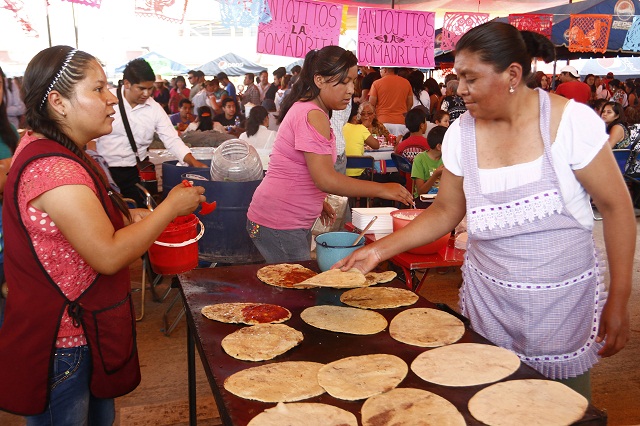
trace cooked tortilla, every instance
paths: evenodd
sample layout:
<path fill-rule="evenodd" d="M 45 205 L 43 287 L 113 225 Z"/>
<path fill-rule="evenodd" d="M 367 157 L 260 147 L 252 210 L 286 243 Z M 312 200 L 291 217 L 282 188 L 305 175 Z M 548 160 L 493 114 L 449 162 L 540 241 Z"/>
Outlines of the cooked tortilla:
<path fill-rule="evenodd" d="M 438 395 L 424 390 L 409 388 L 397 388 L 382 394 L 371 397 L 365 401 L 362 407 L 362 426 L 394 426 L 398 425 L 407 426 L 464 426 L 466 423 L 463 416 L 452 403 Z"/>
<path fill-rule="evenodd" d="M 309 286 L 320 287 L 343 288 L 349 288 L 366 287 L 366 279 L 363 273 L 359 270 L 354 268 L 347 271 L 342 271 L 339 269 L 333 269 L 326 271 L 307 279 L 301 283 L 294 286 Z"/>
<path fill-rule="evenodd" d="M 317 328 L 349 334 L 364 335 L 376 334 L 384 330 L 387 326 L 387 320 L 380 314 L 376 312 L 361 309 L 328 305 L 320 305 L 307 308 L 300 315 L 301 319 L 307 323 Z"/>
<path fill-rule="evenodd" d="M 394 355 L 382 354 L 355 356 L 341 359 L 325 365 L 318 372 L 318 382 L 328 393 L 336 398 L 347 400 L 361 400 L 391 390 L 400 384 L 408 372 L 408 366 L 402 359 Z"/>
<path fill-rule="evenodd" d="M 413 292 L 408 290 L 390 287 L 367 287 L 365 288 L 358 288 L 347 291 L 341 295 L 340 300 L 346 304 L 354 307 L 366 309 L 384 309 L 412 305 L 418 301 L 419 296 Z"/>
<path fill-rule="evenodd" d="M 269 360 L 286 352 L 300 343 L 303 339 L 302 333 L 284 324 L 260 324 L 249 327 L 245 327 L 228 335 L 222 340 L 221 344 L 225 352 L 231 356 L 237 359 L 249 361 L 260 361 Z"/>
<path fill-rule="evenodd" d="M 324 365 L 320 363 L 297 361 L 284 362 L 267 364 L 242 370 L 228 377 L 224 382 L 224 388 L 233 394 L 242 398 L 272 403 L 297 401 L 320 395 L 326 391 L 319 385 L 317 380 L 318 370 Z"/>
<path fill-rule="evenodd" d="M 269 408 L 256 416 L 248 424 L 248 426 L 354 426 L 358 426 L 357 420 L 354 414 L 340 408 L 326 404 L 316 403 L 278 403 L 275 407 Z"/>
<path fill-rule="evenodd" d="M 284 264 L 276 264 L 263 267 L 257 271 L 257 278 L 263 282 L 270 285 L 287 288 L 295 288 L 300 289 L 309 287 L 296 285 L 317 274 L 315 271 L 309 269 L 298 264 Z"/>
<path fill-rule="evenodd" d="M 209 319 L 225 323 L 238 323 L 252 325 L 266 323 L 279 323 L 289 320 L 292 313 L 285 308 L 277 305 L 258 303 L 218 303 L 220 304 L 208 305 L 202 308 L 201 313 Z"/>

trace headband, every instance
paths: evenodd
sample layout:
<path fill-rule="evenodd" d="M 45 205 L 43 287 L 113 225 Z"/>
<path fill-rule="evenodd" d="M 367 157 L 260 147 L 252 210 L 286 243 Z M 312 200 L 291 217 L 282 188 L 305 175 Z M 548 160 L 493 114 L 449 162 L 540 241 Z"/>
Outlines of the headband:
<path fill-rule="evenodd" d="M 48 96 L 68 66 L 73 57 L 78 50 L 73 48 L 67 55 L 60 69 L 49 86 L 42 100 L 40 106 L 41 110 L 44 105 Z"/>

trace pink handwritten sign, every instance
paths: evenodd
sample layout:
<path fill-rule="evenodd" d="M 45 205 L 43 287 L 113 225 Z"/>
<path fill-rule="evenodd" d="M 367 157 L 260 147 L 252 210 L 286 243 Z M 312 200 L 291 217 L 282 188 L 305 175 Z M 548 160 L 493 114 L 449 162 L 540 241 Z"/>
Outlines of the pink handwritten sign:
<path fill-rule="evenodd" d="M 328 45 L 338 45 L 343 5 L 307 0 L 268 0 L 272 18 L 271 22 L 258 25 L 257 52 L 275 55 L 302 58 L 311 50 L 318 49 Z"/>
<path fill-rule="evenodd" d="M 358 8 L 358 40 L 357 55 L 359 64 L 364 65 L 427 68 L 434 68 L 435 13 L 429 12 L 373 8 Z"/>

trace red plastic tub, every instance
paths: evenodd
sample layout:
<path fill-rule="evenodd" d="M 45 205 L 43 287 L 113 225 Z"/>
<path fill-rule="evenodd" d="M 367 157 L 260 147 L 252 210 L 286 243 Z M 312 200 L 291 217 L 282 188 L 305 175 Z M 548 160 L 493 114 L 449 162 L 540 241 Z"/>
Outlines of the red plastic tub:
<path fill-rule="evenodd" d="M 424 211 L 424 209 L 404 209 L 391 212 L 393 229 L 394 232 L 404 227 L 412 221 L 416 217 Z M 450 238 L 450 233 L 447 234 L 431 243 L 408 250 L 409 253 L 418 254 L 429 254 L 436 253 L 447 244 Z"/>

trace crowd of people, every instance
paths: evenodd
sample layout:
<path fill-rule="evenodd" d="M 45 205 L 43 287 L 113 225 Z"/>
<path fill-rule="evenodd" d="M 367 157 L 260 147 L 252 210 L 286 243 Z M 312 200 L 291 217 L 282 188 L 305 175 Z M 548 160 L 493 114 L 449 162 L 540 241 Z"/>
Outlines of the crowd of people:
<path fill-rule="evenodd" d="M 438 192 L 434 202 L 407 227 L 355 252 L 334 266 L 366 272 L 398 253 L 433 241 L 452 231 L 466 216 L 469 236 L 460 305 L 472 328 L 498 345 L 509 349 L 549 379 L 559 380 L 589 397 L 589 370 L 599 359 L 622 350 L 629 337 L 628 297 L 630 292 L 636 225 L 629 195 L 610 148 L 635 149 L 640 132 L 635 83 L 587 76 L 583 83 L 573 66 L 563 68 L 556 88 L 545 73 L 531 73 L 532 58 L 554 59 L 553 45 L 545 37 L 494 21 L 469 30 L 456 45 L 455 70 L 440 84 L 419 71 L 399 68 L 358 66 L 354 53 L 332 45 L 308 52 L 301 67 L 294 67 L 290 76 L 283 67 L 256 76 L 248 72 L 238 90 L 223 71 L 208 81 L 202 71 L 188 71 L 188 82 L 180 75 L 167 84 L 143 58 L 128 62 L 119 85 L 111 90 L 99 61 L 89 54 L 67 46 L 54 46 L 36 54 L 26 69 L 21 90 L 0 71 L 0 189 L 4 194 L 4 209 L 0 274 L 7 277 L 9 296 L 0 333 L 0 361 L 11 368 L 0 368 L 0 408 L 27 416 L 28 425 L 43 425 L 55 418 L 66 424 L 113 424 L 114 398 L 133 390 L 140 381 L 128 266 L 143 254 L 174 218 L 191 213 L 204 199 L 204 187 L 176 185 L 153 211 L 141 207 L 146 203 L 137 185 L 155 135 L 172 154 L 191 167 L 207 167 L 195 158 L 179 134 L 214 131 L 231 133 L 269 155 L 268 169 L 248 208 L 246 231 L 268 264 L 310 260 L 311 230 L 317 218 L 327 225 L 336 220 L 336 210 L 326 201 L 326 194 L 378 198 L 399 206 L 411 207 L 420 195 Z M 413 164 L 409 181 L 362 178 L 362 169 L 346 169 L 346 158 L 395 140 L 394 150 Z M 591 200 L 602 214 L 610 275 L 610 286 L 605 291 L 601 257 L 593 243 Z M 275 113 L 278 130 L 270 130 L 270 113 Z M 19 126 L 28 129 L 20 141 L 15 128 Z"/>

